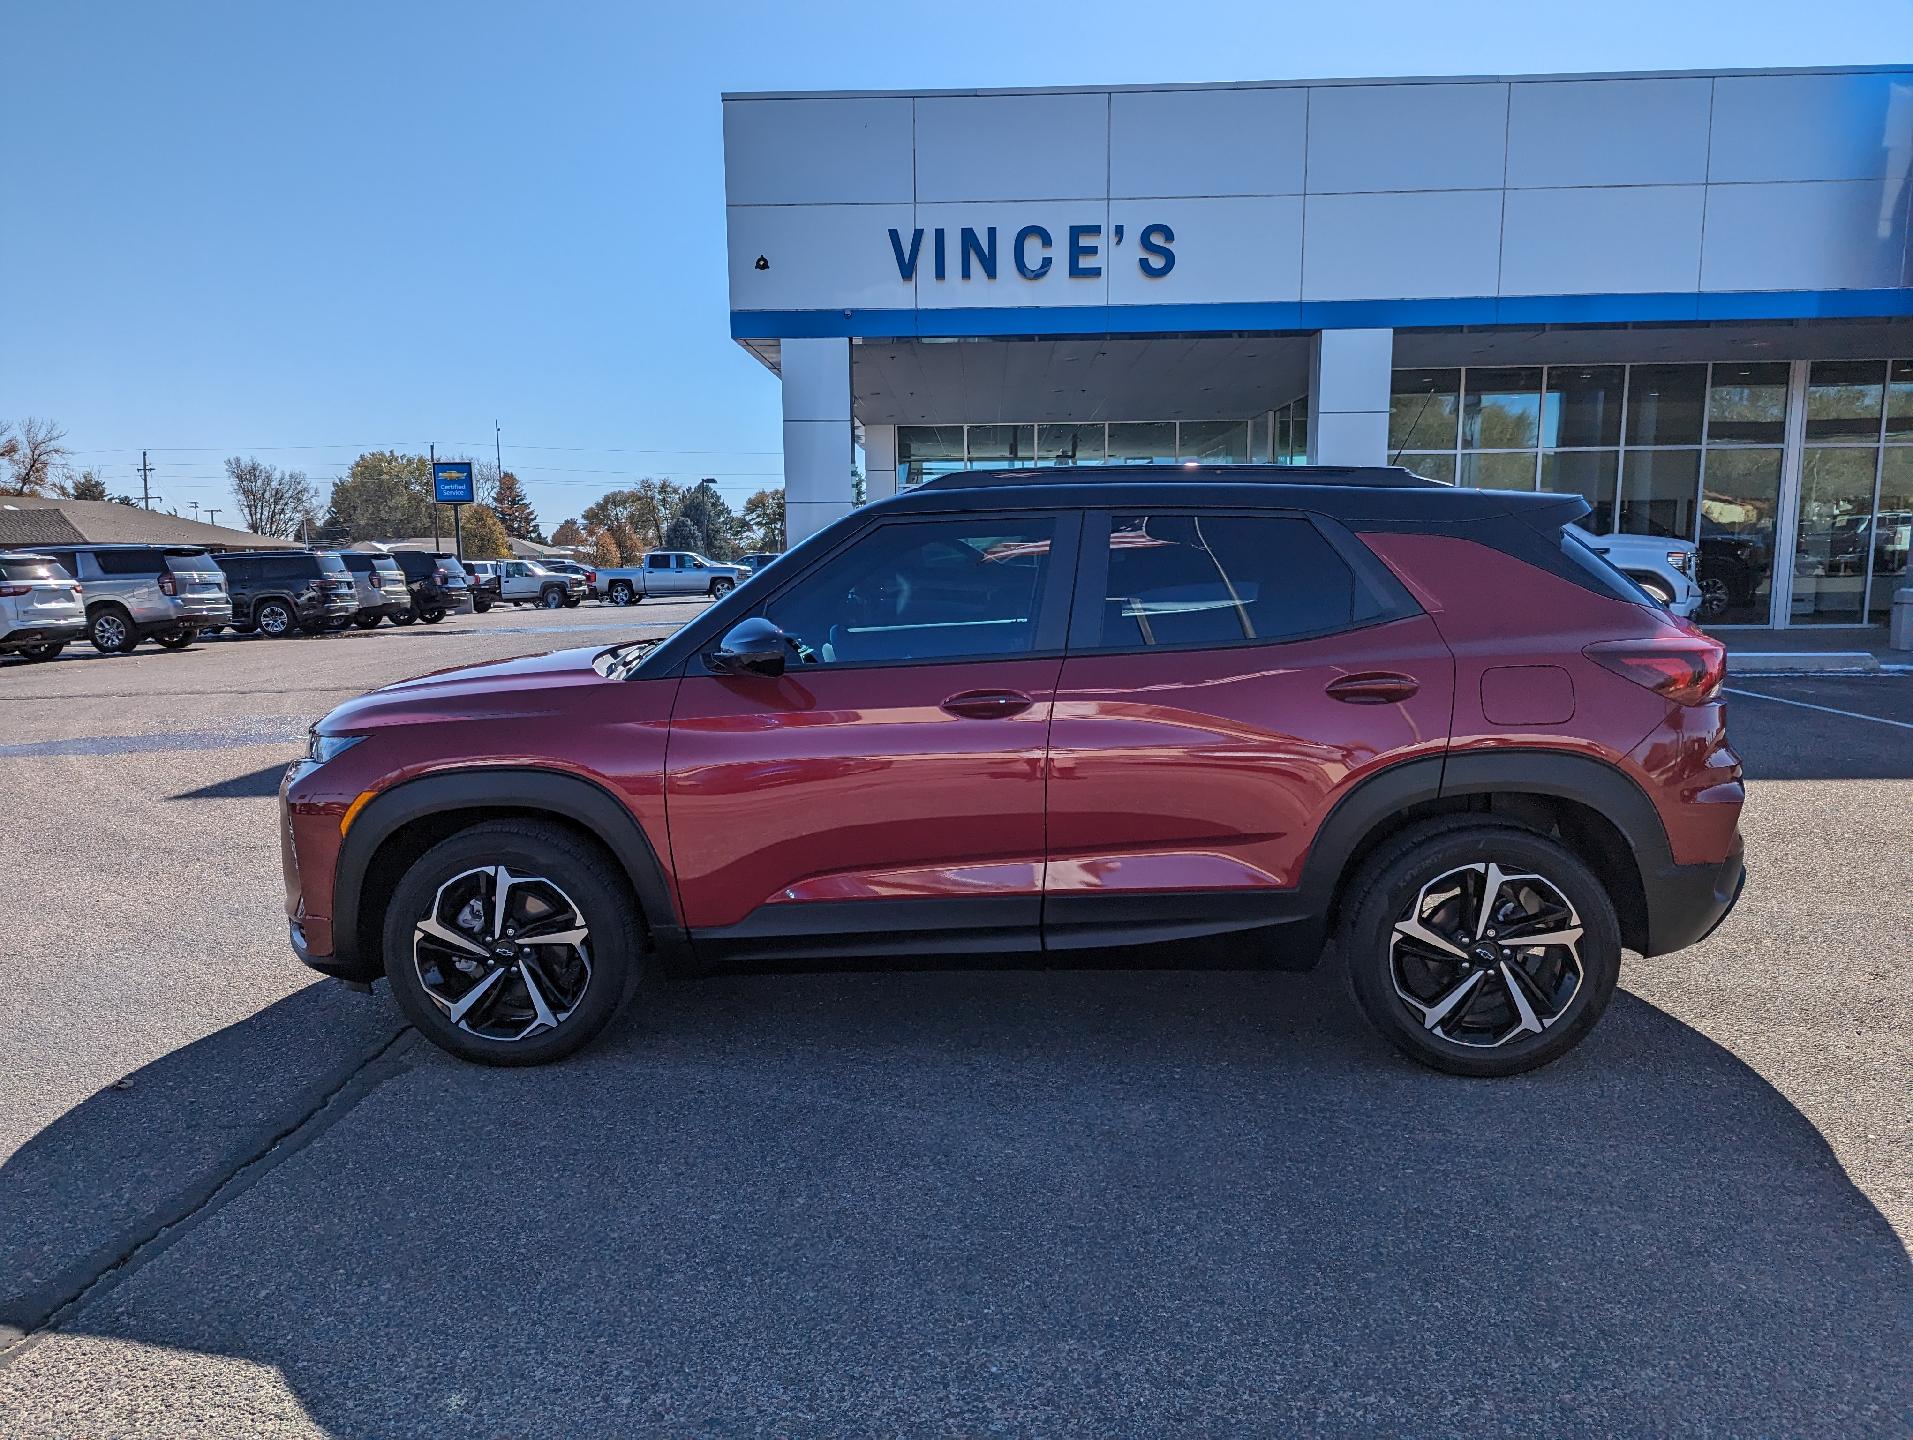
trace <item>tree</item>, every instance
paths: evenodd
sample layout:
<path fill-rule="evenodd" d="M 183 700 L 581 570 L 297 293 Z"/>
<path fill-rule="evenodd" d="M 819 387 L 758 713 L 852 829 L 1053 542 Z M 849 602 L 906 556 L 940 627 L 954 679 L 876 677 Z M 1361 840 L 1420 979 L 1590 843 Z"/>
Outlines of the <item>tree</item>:
<path fill-rule="evenodd" d="M 93 469 L 86 469 L 74 474 L 70 472 L 54 485 L 55 493 L 61 497 L 78 500 L 107 501 L 109 496 L 105 483 Z"/>
<path fill-rule="evenodd" d="M 589 529 L 607 529 L 628 534 L 641 549 L 663 546 L 665 531 L 676 512 L 685 490 L 671 481 L 645 477 L 632 488 L 609 491 L 585 510 L 582 523 Z M 620 538 L 620 549 L 629 554 L 632 548 Z"/>
<path fill-rule="evenodd" d="M 550 543 L 555 546 L 572 547 L 591 543 L 584 528 L 577 519 L 568 519 L 560 523 L 552 534 Z"/>
<path fill-rule="evenodd" d="M 508 535 L 513 538 L 544 543 L 535 512 L 524 492 L 520 480 L 511 472 L 504 472 L 498 479 L 492 507 Z"/>
<path fill-rule="evenodd" d="M 599 530 L 591 538 L 591 563 L 598 567 L 618 567 L 624 563 L 624 558 L 609 531 Z M 639 557 L 634 555 L 631 559 L 635 562 Z"/>
<path fill-rule="evenodd" d="M 754 493 L 744 502 L 740 520 L 741 542 L 751 550 L 780 553 L 786 548 L 784 492 L 781 487 L 764 489 Z"/>
<path fill-rule="evenodd" d="M 511 557 L 510 537 L 499 515 L 490 507 L 480 504 L 464 506 L 460 525 L 462 558 L 481 560 L 507 559 Z"/>
<path fill-rule="evenodd" d="M 6 474 L 0 477 L 0 493 L 25 496 L 43 495 L 61 474 L 70 451 L 64 444 L 66 431 L 54 422 L 29 416 L 18 424 L 17 430 L 0 423 L 0 460 L 6 464 Z"/>
<path fill-rule="evenodd" d="M 434 518 L 431 463 L 427 457 L 378 451 L 362 454 L 333 486 L 324 529 L 349 541 L 406 538 L 432 533 Z"/>
<path fill-rule="evenodd" d="M 298 538 L 318 517 L 318 492 L 302 471 L 282 471 L 255 458 L 229 457 L 224 463 L 243 528 L 261 535 L 282 538 Z"/>
<path fill-rule="evenodd" d="M 739 520 L 718 491 L 714 480 L 704 480 L 684 494 L 667 531 L 667 548 L 694 550 L 716 560 L 727 560 L 738 553 Z"/>

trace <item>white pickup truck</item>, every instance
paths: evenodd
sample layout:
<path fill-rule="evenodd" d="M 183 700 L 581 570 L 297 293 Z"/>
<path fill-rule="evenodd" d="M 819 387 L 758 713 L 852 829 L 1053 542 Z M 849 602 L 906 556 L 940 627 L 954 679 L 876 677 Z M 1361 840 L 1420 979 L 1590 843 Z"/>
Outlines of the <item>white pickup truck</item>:
<path fill-rule="evenodd" d="M 639 566 L 597 569 L 599 591 L 610 603 L 627 606 L 648 598 L 699 596 L 720 597 L 749 576 L 746 567 L 717 563 L 695 552 L 656 550 L 647 553 Z"/>
<path fill-rule="evenodd" d="M 554 608 L 578 606 L 588 593 L 588 584 L 582 577 L 565 572 L 551 570 L 534 561 L 512 559 L 492 562 L 467 562 L 476 577 L 496 582 L 498 600 L 518 605 L 529 603 Z"/>

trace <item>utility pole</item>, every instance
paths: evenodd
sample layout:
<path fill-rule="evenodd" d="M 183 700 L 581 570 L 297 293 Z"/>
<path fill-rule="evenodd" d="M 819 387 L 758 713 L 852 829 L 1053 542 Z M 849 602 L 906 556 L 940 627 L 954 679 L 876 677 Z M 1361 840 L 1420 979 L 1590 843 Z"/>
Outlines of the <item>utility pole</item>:
<path fill-rule="evenodd" d="M 498 470 L 501 480 L 503 475 L 502 466 L 502 439 L 499 422 L 495 419 L 495 465 Z"/>
<path fill-rule="evenodd" d="M 147 451 L 143 449 L 140 470 L 142 478 L 142 507 L 151 510 L 154 497 L 150 493 L 150 467 L 147 457 Z"/>
<path fill-rule="evenodd" d="M 196 521 L 198 518 L 198 514 L 201 508 L 200 502 L 188 500 L 188 503 L 194 513 L 193 517 Z"/>
<path fill-rule="evenodd" d="M 439 507 L 436 500 L 436 474 L 435 441 L 428 448 L 432 486 L 432 511 L 434 531 L 434 553 L 439 549 Z"/>
<path fill-rule="evenodd" d="M 206 510 L 208 524 L 216 523 L 216 516 L 219 512 L 219 507 L 208 507 Z"/>

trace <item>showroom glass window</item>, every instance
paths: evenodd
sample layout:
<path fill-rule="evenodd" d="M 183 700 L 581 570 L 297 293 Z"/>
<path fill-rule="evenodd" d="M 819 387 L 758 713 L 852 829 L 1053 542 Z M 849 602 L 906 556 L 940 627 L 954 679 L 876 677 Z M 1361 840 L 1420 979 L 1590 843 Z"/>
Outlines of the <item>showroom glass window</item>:
<path fill-rule="evenodd" d="M 1310 522 L 1298 518 L 1189 513 L 1123 514 L 1111 518 L 1102 624 L 1096 649 L 1115 650 L 1266 644 L 1337 631 L 1352 625 L 1356 583 L 1346 564 Z"/>
<path fill-rule="evenodd" d="M 1889 361 L 1817 361 L 1810 365 L 1806 400 L 1805 443 L 1795 540 L 1793 618 L 1796 623 L 1860 624 L 1887 620 L 1894 590 L 1906 583 L 1909 539 L 1913 534 L 1913 360 Z"/>
<path fill-rule="evenodd" d="M 1584 525 L 1592 531 L 1656 534 L 1698 543 L 1704 619 L 1713 623 L 1770 623 L 1772 572 L 1789 365 L 1767 364 L 1609 364 L 1396 371 L 1391 407 L 1390 444 L 1392 459 L 1430 478 L 1486 488 L 1539 489 L 1583 495 L 1592 510 Z"/>
<path fill-rule="evenodd" d="M 876 526 L 771 599 L 763 613 L 800 644 L 807 664 L 833 665 L 1004 658 L 1031 651 L 1039 602 L 1049 581 L 1057 520 L 1048 514 L 1011 517 L 887 522 Z"/>

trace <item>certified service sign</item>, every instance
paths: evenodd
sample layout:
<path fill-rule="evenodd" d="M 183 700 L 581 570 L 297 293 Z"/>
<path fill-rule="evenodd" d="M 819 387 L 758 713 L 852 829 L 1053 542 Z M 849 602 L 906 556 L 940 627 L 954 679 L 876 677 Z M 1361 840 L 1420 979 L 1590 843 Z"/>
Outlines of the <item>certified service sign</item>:
<path fill-rule="evenodd" d="M 472 461 L 449 461 L 434 463 L 434 485 L 435 499 L 438 503 L 453 504 L 474 504 L 475 494 Z"/>

